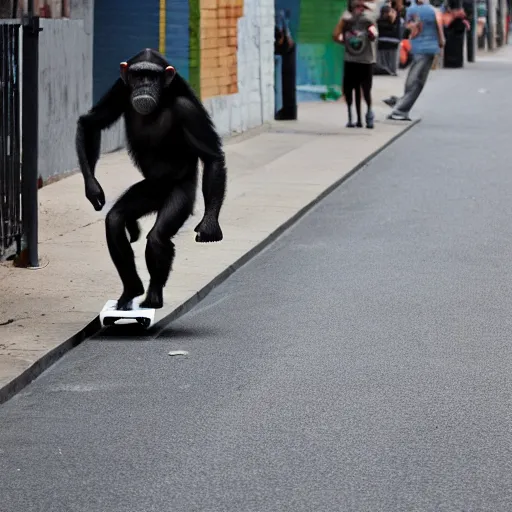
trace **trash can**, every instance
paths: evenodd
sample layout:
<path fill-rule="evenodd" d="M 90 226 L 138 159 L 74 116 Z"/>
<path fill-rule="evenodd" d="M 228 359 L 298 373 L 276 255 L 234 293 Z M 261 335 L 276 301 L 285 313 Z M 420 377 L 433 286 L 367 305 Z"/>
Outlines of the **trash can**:
<path fill-rule="evenodd" d="M 278 89 L 281 94 L 281 98 L 276 98 L 276 107 L 275 120 L 297 120 L 297 114 L 296 74 L 297 76 L 296 62 L 297 56 L 296 45 L 291 35 L 289 24 L 290 13 L 281 11 L 278 16 L 277 22 L 275 28 L 275 54 L 280 62 L 276 62 L 276 74 L 280 66 L 280 75 L 275 82 L 280 85 L 276 90 L 277 95 Z M 279 110 L 276 109 L 280 106 Z"/>
<path fill-rule="evenodd" d="M 466 34 L 465 34 L 467 53 L 467 58 L 468 62 L 475 62 L 475 59 L 477 19 L 475 11 L 475 4 L 473 0 L 463 0 L 462 4 L 466 14 L 466 18 L 469 23 L 469 30 L 466 26 Z"/>
<path fill-rule="evenodd" d="M 464 66 L 464 50 L 465 44 L 466 26 L 462 19 L 455 19 L 449 26 L 445 28 L 445 38 L 444 59 L 443 64 L 445 68 L 460 68 Z"/>

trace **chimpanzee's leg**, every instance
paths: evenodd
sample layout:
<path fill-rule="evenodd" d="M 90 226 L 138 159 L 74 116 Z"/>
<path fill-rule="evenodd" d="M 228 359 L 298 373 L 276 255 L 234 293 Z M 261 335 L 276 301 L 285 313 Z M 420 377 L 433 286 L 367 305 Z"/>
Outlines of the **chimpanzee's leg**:
<path fill-rule="evenodd" d="M 117 309 L 127 309 L 131 307 L 131 303 L 134 298 L 144 293 L 144 287 L 136 269 L 133 251 L 126 233 L 127 228 L 133 241 L 133 228 L 138 218 L 158 210 L 161 206 L 165 197 L 161 192 L 162 188 L 147 180 L 143 180 L 129 188 L 114 205 L 107 215 L 106 220 L 106 231 L 107 243 L 111 258 L 116 267 L 123 285 L 123 292 L 118 300 Z"/>
<path fill-rule="evenodd" d="M 146 255 L 146 262 L 150 277 L 150 282 L 145 300 L 140 305 L 141 307 L 158 309 L 163 307 L 163 289 L 169 277 L 175 253 L 174 246 L 171 240 L 192 213 L 196 194 L 196 180 L 191 180 L 175 186 L 159 211 L 155 224 L 147 236 Z"/>
<path fill-rule="evenodd" d="M 134 243 L 139 240 L 140 234 L 140 228 L 139 224 L 137 220 L 132 220 L 128 221 L 126 226 L 128 233 L 130 236 L 130 243 Z"/>

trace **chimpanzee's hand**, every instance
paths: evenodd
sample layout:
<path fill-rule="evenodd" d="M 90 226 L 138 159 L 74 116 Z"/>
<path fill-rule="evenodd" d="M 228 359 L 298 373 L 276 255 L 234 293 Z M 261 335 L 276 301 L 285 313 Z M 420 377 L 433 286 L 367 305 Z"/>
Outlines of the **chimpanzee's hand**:
<path fill-rule="evenodd" d="M 214 217 L 205 216 L 200 223 L 196 226 L 195 231 L 197 233 L 195 241 L 200 243 L 204 243 L 221 241 L 223 238 L 223 234 L 220 226 L 218 220 Z"/>
<path fill-rule="evenodd" d="M 85 190 L 85 194 L 87 198 L 91 203 L 96 211 L 100 211 L 105 204 L 105 196 L 102 188 L 98 181 L 94 178 L 86 182 Z"/>

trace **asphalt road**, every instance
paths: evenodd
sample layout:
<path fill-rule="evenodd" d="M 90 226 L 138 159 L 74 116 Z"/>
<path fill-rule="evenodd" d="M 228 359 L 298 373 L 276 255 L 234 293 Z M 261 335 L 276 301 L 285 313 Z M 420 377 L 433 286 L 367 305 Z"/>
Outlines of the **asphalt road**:
<path fill-rule="evenodd" d="M 286 234 L 217 289 L 197 307 L 165 330 L 157 339 L 96 339 L 79 346 L 12 400 L 0 407 L 0 512 L 291 512 L 512 511 L 511 364 L 512 312 L 512 174 L 510 166 L 511 63 L 488 61 L 463 70 L 437 72 L 415 111 L 424 121 L 345 183 Z M 190 356 L 173 358 L 166 355 L 173 349 L 186 349 Z"/>

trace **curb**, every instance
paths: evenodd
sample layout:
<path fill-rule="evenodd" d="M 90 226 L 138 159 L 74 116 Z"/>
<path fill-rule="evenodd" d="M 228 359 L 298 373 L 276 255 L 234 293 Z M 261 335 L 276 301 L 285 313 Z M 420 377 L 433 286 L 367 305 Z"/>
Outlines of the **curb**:
<path fill-rule="evenodd" d="M 156 338 L 162 333 L 168 323 L 175 320 L 189 311 L 206 297 L 210 292 L 261 252 L 326 197 L 358 171 L 364 167 L 379 154 L 419 123 L 422 119 L 416 119 L 400 132 L 393 137 L 383 145 L 365 158 L 341 178 L 332 184 L 275 230 L 226 269 L 216 276 L 205 286 L 186 301 L 156 323 L 151 330 L 151 335 L 147 336 L 142 335 L 143 338 Z M 22 390 L 67 353 L 87 339 L 96 336 L 102 329 L 98 316 L 77 333 L 44 355 L 31 366 L 0 389 L 0 405 L 6 402 Z"/>

